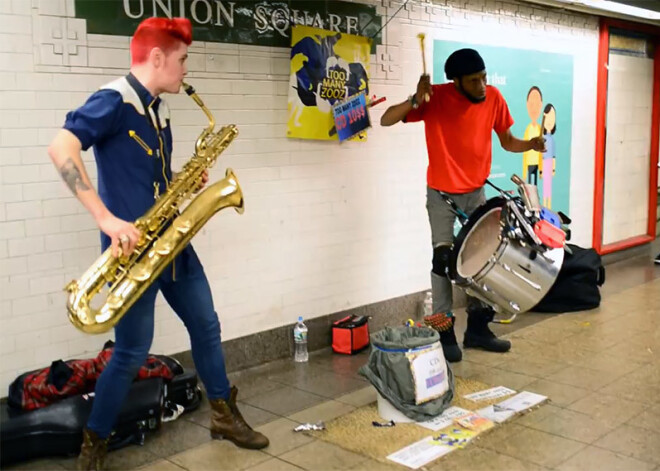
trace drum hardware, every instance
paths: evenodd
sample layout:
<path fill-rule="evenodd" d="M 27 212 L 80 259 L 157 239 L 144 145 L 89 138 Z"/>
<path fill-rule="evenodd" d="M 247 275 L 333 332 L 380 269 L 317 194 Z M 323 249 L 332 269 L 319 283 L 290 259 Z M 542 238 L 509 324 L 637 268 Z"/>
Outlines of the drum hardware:
<path fill-rule="evenodd" d="M 469 217 L 465 212 L 461 210 L 458 206 L 447 194 L 443 192 L 438 192 L 442 198 L 450 207 L 451 212 L 458 218 L 461 225 L 465 225 Z"/>
<path fill-rule="evenodd" d="M 507 208 L 510 209 L 518 220 L 518 222 L 530 238 L 537 246 L 542 247 L 542 243 L 538 237 L 534 232 L 533 227 L 527 222 L 525 218 L 520 212 L 515 201 L 511 199 L 507 203 Z"/>
<path fill-rule="evenodd" d="M 516 198 L 511 196 L 506 192 L 488 180 L 485 182 L 498 191 L 507 202 L 506 207 L 507 211 L 502 211 L 502 222 L 510 228 L 508 232 L 510 238 L 517 240 L 524 246 L 525 239 L 531 241 L 533 248 L 540 253 L 547 249 L 534 231 L 533 225 L 529 221 L 538 220 L 541 208 L 538 202 L 538 193 L 535 186 L 527 184 L 515 174 L 510 179 L 518 185 L 520 196 Z"/>
<path fill-rule="evenodd" d="M 530 214 L 530 215 L 538 215 L 542 209 L 539 199 L 537 190 L 535 185 L 532 185 L 525 182 L 515 174 L 510 179 L 518 186 L 520 195 L 524 203 L 525 207 Z"/>

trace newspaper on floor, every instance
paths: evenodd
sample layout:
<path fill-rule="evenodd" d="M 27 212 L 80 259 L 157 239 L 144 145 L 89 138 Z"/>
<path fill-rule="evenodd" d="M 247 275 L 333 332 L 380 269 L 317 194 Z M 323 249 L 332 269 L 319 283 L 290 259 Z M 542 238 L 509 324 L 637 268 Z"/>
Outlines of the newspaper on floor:
<path fill-rule="evenodd" d="M 533 392 L 524 391 L 516 395 L 497 404 L 500 407 L 512 410 L 516 412 L 521 412 L 537 405 L 547 400 L 547 397 Z"/>
<path fill-rule="evenodd" d="M 515 415 L 515 411 L 504 408 L 504 409 L 496 405 L 490 405 L 486 407 L 475 411 L 480 415 L 489 419 L 494 422 L 499 424 L 504 422 Z"/>
<path fill-rule="evenodd" d="M 440 415 L 430 420 L 422 422 L 418 422 L 415 424 L 431 430 L 436 431 L 443 429 L 452 425 L 455 419 L 470 413 L 470 411 L 454 406 L 448 408 Z"/>
<path fill-rule="evenodd" d="M 440 444 L 455 448 L 463 448 L 479 433 L 475 431 L 462 428 L 456 428 L 456 427 L 440 433 L 438 436 L 434 437 L 434 440 Z"/>
<path fill-rule="evenodd" d="M 507 420 L 517 413 L 524 411 L 542 403 L 548 399 L 545 396 L 530 392 L 524 391 L 516 395 L 497 404 L 491 405 L 476 412 L 480 415 L 486 417 L 495 422 L 501 423 Z"/>
<path fill-rule="evenodd" d="M 462 396 L 465 398 L 476 402 L 485 400 L 489 400 L 507 396 L 516 393 L 516 391 L 502 386 L 498 386 L 489 389 L 480 391 Z"/>
<path fill-rule="evenodd" d="M 457 425 L 477 433 L 480 433 L 494 427 L 494 422 L 488 418 L 482 416 L 477 413 L 470 412 L 470 413 L 456 419 L 455 422 Z"/>
<path fill-rule="evenodd" d="M 412 469 L 417 469 L 438 458 L 456 449 L 456 447 L 448 446 L 442 444 L 431 436 L 429 436 L 402 449 L 388 456 L 387 459 Z"/>

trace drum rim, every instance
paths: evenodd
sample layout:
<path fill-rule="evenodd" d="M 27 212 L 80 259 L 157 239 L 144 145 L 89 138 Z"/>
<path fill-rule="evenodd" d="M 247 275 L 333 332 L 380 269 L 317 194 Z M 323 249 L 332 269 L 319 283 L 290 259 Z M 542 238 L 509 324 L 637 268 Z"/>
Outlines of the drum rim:
<path fill-rule="evenodd" d="M 493 197 L 478 207 L 468 216 L 468 220 L 455 238 L 451 248 L 447 269 L 449 278 L 460 285 L 466 285 L 470 283 L 467 279 L 458 274 L 457 267 L 458 254 L 465 240 L 476 224 L 482 217 L 497 207 L 503 208 L 506 204 L 506 199 L 502 197 Z M 489 262 L 471 278 L 475 280 L 491 263 Z M 502 240 L 498 249 L 493 255 L 497 254 L 501 251 L 504 240 Z"/>

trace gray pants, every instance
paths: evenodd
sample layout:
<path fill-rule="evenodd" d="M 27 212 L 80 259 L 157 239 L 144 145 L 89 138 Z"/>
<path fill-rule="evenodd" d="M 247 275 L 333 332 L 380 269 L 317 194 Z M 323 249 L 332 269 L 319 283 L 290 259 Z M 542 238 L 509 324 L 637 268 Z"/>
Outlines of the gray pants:
<path fill-rule="evenodd" d="M 454 226 L 456 218 L 450 207 L 441 196 L 440 192 L 427 186 L 427 206 L 432 236 L 432 244 L 434 249 L 441 246 L 451 246 L 454 239 Z M 431 272 L 431 281 L 434 313 L 451 311 L 453 302 L 452 285 L 447 277 Z M 452 194 L 446 193 L 462 211 L 469 215 L 479 206 L 486 202 L 485 193 L 483 187 L 470 193 L 460 194 Z M 483 303 L 475 298 L 468 296 L 468 310 L 483 307 Z"/>

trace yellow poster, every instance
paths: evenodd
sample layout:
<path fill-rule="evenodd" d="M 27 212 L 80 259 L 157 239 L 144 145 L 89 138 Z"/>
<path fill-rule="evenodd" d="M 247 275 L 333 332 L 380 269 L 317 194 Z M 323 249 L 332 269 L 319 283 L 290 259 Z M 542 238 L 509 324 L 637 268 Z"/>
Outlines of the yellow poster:
<path fill-rule="evenodd" d="M 370 45 L 369 38 L 305 26 L 296 25 L 292 27 L 291 69 L 288 103 L 288 113 L 287 136 L 291 138 L 326 140 L 338 140 L 333 117 L 333 106 L 344 101 L 350 97 L 362 92 L 369 96 L 368 76 Z"/>

